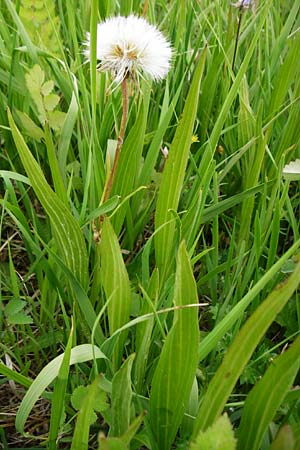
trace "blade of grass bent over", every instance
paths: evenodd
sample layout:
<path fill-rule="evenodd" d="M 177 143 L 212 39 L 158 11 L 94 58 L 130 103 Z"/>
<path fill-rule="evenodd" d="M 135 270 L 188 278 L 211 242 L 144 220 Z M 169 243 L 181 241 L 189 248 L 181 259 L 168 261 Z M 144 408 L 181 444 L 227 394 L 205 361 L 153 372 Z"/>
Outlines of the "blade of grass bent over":
<path fill-rule="evenodd" d="M 64 354 L 61 354 L 46 365 L 32 383 L 25 396 L 22 401 L 16 416 L 16 428 L 19 433 L 24 434 L 24 425 L 34 405 L 45 389 L 49 386 L 59 373 Z M 94 358 L 106 358 L 99 348 L 90 344 L 81 344 L 71 350 L 70 360 L 69 364 L 71 365 L 91 360 Z"/>

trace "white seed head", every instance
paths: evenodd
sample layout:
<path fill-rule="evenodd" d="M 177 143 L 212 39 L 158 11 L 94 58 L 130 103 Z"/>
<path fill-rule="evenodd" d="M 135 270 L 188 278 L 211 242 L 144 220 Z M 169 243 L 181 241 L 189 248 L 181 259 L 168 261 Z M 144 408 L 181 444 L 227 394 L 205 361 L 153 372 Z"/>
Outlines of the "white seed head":
<path fill-rule="evenodd" d="M 125 78 L 145 75 L 156 81 L 165 78 L 169 70 L 172 51 L 169 43 L 158 29 L 154 26 L 148 23 L 145 19 L 132 15 L 127 17 L 119 16 L 108 19 L 97 26 L 97 44 L 96 57 L 99 62 L 97 68 L 101 71 L 110 71 L 113 75 L 114 79 L 117 84 L 121 83 Z M 90 59 L 90 35 L 87 34 L 86 48 L 84 52 L 88 60 Z"/>
<path fill-rule="evenodd" d="M 295 159 L 297 160 L 292 161 L 288 164 L 284 166 L 283 170 L 283 174 L 286 179 L 293 180 L 299 180 L 300 178 L 300 159 Z"/>

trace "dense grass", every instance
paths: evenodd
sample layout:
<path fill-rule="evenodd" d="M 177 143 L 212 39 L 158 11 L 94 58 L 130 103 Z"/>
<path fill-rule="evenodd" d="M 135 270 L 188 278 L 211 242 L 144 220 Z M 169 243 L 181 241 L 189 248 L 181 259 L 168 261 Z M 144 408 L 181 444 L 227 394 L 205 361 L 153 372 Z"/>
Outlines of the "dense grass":
<path fill-rule="evenodd" d="M 1 280 L 0 405 L 0 448 L 139 449 L 163 450 L 174 449 L 300 450 L 300 396 L 299 385 L 300 340 L 299 180 L 283 176 L 284 165 L 300 157 L 300 33 L 300 0 L 261 0 L 251 9 L 238 9 L 225 0 L 97 1 L 3 0 L 0 12 L 0 186 Z M 109 174 L 108 149 L 115 149 L 122 113 L 121 88 L 113 89 L 110 75 L 97 72 L 95 54 L 87 64 L 82 53 L 87 30 L 91 32 L 91 42 L 95 44 L 97 22 L 111 15 L 143 14 L 170 39 L 173 49 L 172 67 L 166 80 L 158 84 L 147 80 L 130 83 L 129 115 L 118 167 L 109 200 L 100 203 Z M 95 240 L 95 226 L 99 228 L 99 216 L 102 235 Z M 160 150 L 167 147 L 167 159 Z"/>

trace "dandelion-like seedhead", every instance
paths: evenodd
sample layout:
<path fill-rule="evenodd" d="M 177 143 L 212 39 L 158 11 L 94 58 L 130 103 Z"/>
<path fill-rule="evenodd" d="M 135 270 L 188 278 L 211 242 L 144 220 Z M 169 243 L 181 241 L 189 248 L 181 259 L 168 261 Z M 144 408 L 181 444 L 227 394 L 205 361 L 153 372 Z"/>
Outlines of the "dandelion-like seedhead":
<path fill-rule="evenodd" d="M 144 75 L 156 81 L 165 78 L 169 70 L 172 51 L 170 45 L 161 32 L 154 26 L 148 23 L 145 19 L 132 15 L 127 17 L 119 16 L 108 19 L 97 26 L 97 44 L 96 57 L 99 62 L 97 68 L 101 71 L 108 71 L 112 73 L 116 84 L 121 83 L 126 77 L 139 77 Z M 90 35 L 87 34 L 86 48 L 84 53 L 89 61 L 90 58 Z"/>
<path fill-rule="evenodd" d="M 293 180 L 299 180 L 300 178 L 300 159 L 295 159 L 297 160 L 292 161 L 288 164 L 284 166 L 283 170 L 283 174 L 286 179 Z"/>

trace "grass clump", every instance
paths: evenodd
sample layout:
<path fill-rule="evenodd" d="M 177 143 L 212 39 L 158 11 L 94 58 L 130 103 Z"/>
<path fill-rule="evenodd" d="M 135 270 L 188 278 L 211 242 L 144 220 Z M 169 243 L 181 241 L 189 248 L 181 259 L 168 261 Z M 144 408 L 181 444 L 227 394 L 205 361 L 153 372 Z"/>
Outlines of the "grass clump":
<path fill-rule="evenodd" d="M 279 448 L 298 449 L 300 444 L 299 347 L 300 316 L 299 285 L 299 156 L 300 68 L 299 1 L 238 2 L 235 6 L 226 1 L 148 1 L 63 2 L 5 0 L 0 11 L 0 136 L 1 330 L 0 439 L 2 448 L 138 449 L 167 450 L 172 448 L 273 450 Z M 124 49 L 119 43 L 115 55 L 123 61 L 119 71 L 99 64 L 97 23 L 115 16 L 139 15 L 158 28 L 172 45 L 171 66 L 157 83 L 137 70 L 137 47 Z M 38 11 L 45 15 L 28 21 L 28 11 Z M 86 32 L 89 32 L 89 58 L 86 62 Z M 43 32 L 43 26 L 51 26 L 54 33 Z"/>

